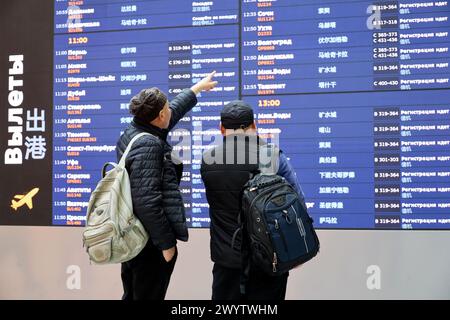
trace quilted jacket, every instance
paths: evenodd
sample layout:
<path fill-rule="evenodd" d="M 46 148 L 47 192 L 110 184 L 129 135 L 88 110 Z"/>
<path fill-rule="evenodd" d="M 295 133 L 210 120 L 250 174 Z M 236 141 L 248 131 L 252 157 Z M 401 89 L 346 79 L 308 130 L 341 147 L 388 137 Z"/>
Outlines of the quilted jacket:
<path fill-rule="evenodd" d="M 182 171 L 181 164 L 177 166 L 172 162 L 171 155 L 172 148 L 166 141 L 168 133 L 177 123 L 197 102 L 196 95 L 189 89 L 185 89 L 170 102 L 172 113 L 169 129 L 161 129 L 136 117 L 120 137 L 117 143 L 117 154 L 118 162 L 128 144 L 135 135 L 142 132 L 147 132 L 151 134 L 143 136 L 135 142 L 126 160 L 126 167 L 129 174 L 133 204 L 134 213 L 141 221 L 148 232 L 151 240 L 149 242 L 161 250 L 169 249 L 176 244 L 176 239 L 188 241 L 188 233 L 183 202 L 179 187 L 179 183 Z"/>

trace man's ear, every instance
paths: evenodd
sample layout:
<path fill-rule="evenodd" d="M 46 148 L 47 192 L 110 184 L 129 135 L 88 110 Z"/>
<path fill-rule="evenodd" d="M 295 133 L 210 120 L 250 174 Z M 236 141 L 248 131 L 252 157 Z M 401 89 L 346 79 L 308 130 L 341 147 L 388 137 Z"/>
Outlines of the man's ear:
<path fill-rule="evenodd" d="M 220 128 L 221 134 L 224 135 L 225 135 L 226 130 L 223 126 L 221 122 L 219 126 Z"/>
<path fill-rule="evenodd" d="M 150 124 L 154 125 L 158 127 L 159 127 L 164 118 L 164 114 L 162 110 L 158 113 L 158 115 L 155 119 L 150 122 Z"/>
<path fill-rule="evenodd" d="M 251 125 L 251 127 L 252 129 L 256 129 L 256 122 L 254 121 Z"/>

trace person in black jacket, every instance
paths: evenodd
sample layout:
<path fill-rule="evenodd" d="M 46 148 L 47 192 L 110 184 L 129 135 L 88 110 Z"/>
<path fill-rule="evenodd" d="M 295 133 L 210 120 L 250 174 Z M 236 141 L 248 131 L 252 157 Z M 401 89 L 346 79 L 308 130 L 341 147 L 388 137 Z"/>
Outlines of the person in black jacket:
<path fill-rule="evenodd" d="M 129 108 L 134 117 L 130 125 L 120 137 L 117 143 L 117 156 L 118 162 L 128 144 L 134 136 L 142 132 L 147 132 L 151 134 L 139 138 L 134 144 L 126 159 L 126 168 L 129 174 L 134 213 L 143 224 L 150 237 L 146 247 L 134 258 L 122 264 L 121 274 L 124 291 L 122 299 L 127 300 L 138 300 L 143 299 L 164 300 L 177 256 L 176 244 L 178 240 L 187 241 L 188 233 L 181 194 L 178 187 L 182 171 L 182 164 L 178 161 L 172 161 L 171 154 L 172 148 L 166 141 L 169 132 L 187 112 L 191 110 L 197 103 L 196 95 L 202 91 L 213 89 L 217 82 L 212 80 L 214 71 L 189 89 L 185 89 L 169 103 L 164 93 L 155 87 L 143 90 L 131 99 Z"/>
<path fill-rule="evenodd" d="M 255 265 L 250 264 L 250 270 L 246 290 L 246 296 L 241 296 L 240 289 L 241 267 L 241 243 L 242 235 L 238 232 L 233 242 L 233 236 L 240 225 L 238 218 L 239 213 L 240 193 L 244 185 L 258 168 L 257 154 L 261 145 L 267 143 L 257 136 L 253 110 L 247 103 L 241 100 L 236 100 L 226 104 L 221 113 L 221 131 L 223 136 L 223 142 L 215 147 L 204 152 L 202 160 L 201 174 L 205 187 L 207 200 L 209 204 L 210 224 L 210 244 L 211 258 L 214 263 L 213 270 L 212 300 L 236 300 L 240 299 L 261 300 L 284 300 L 286 292 L 288 273 L 277 276 L 267 275 Z M 303 191 L 298 183 L 296 173 L 284 153 L 280 152 L 278 163 L 273 165 L 277 174 L 284 177 L 298 193 L 300 201 L 304 201 Z"/>

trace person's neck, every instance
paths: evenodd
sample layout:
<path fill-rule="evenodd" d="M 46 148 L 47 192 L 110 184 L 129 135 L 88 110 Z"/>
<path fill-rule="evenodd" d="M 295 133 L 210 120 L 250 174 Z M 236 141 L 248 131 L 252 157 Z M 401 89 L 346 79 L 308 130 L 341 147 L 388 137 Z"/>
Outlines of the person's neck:
<path fill-rule="evenodd" d="M 165 129 L 159 121 L 153 120 L 155 121 L 150 122 L 150 125 L 158 128 L 162 130 L 164 130 Z"/>
<path fill-rule="evenodd" d="M 233 135 L 239 135 L 237 134 L 246 135 L 256 135 L 256 130 L 252 129 L 246 129 L 248 130 L 240 129 L 226 129 L 223 135 L 226 137 L 226 136 Z"/>

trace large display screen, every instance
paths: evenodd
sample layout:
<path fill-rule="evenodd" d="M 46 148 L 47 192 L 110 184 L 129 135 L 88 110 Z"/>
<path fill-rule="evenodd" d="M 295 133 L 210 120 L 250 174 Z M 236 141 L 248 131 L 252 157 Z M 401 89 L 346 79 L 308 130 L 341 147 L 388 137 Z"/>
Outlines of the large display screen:
<path fill-rule="evenodd" d="M 94 0 L 64 1 L 56 0 L 54 4 L 53 101 L 53 225 L 83 225 L 89 196 L 99 179 L 102 164 L 116 159 L 115 146 L 120 135 L 132 119 L 127 109 L 130 98 L 144 88 L 158 86 L 171 98 L 215 69 L 219 84 L 213 91 L 199 94 L 197 106 L 177 125 L 181 129 L 169 137 L 170 143 L 183 152 L 184 171 L 181 186 L 189 227 L 209 227 L 208 206 L 200 174 L 201 153 L 211 145 L 211 136 L 219 133 L 220 110 L 230 100 L 243 99 L 253 106 L 259 134 L 266 139 L 277 141 L 294 166 L 316 228 L 352 229 L 450 229 L 450 55 L 449 51 L 450 7 L 448 1 L 401 0 L 397 1 L 264 0 L 190 1 L 118 1 Z"/>

